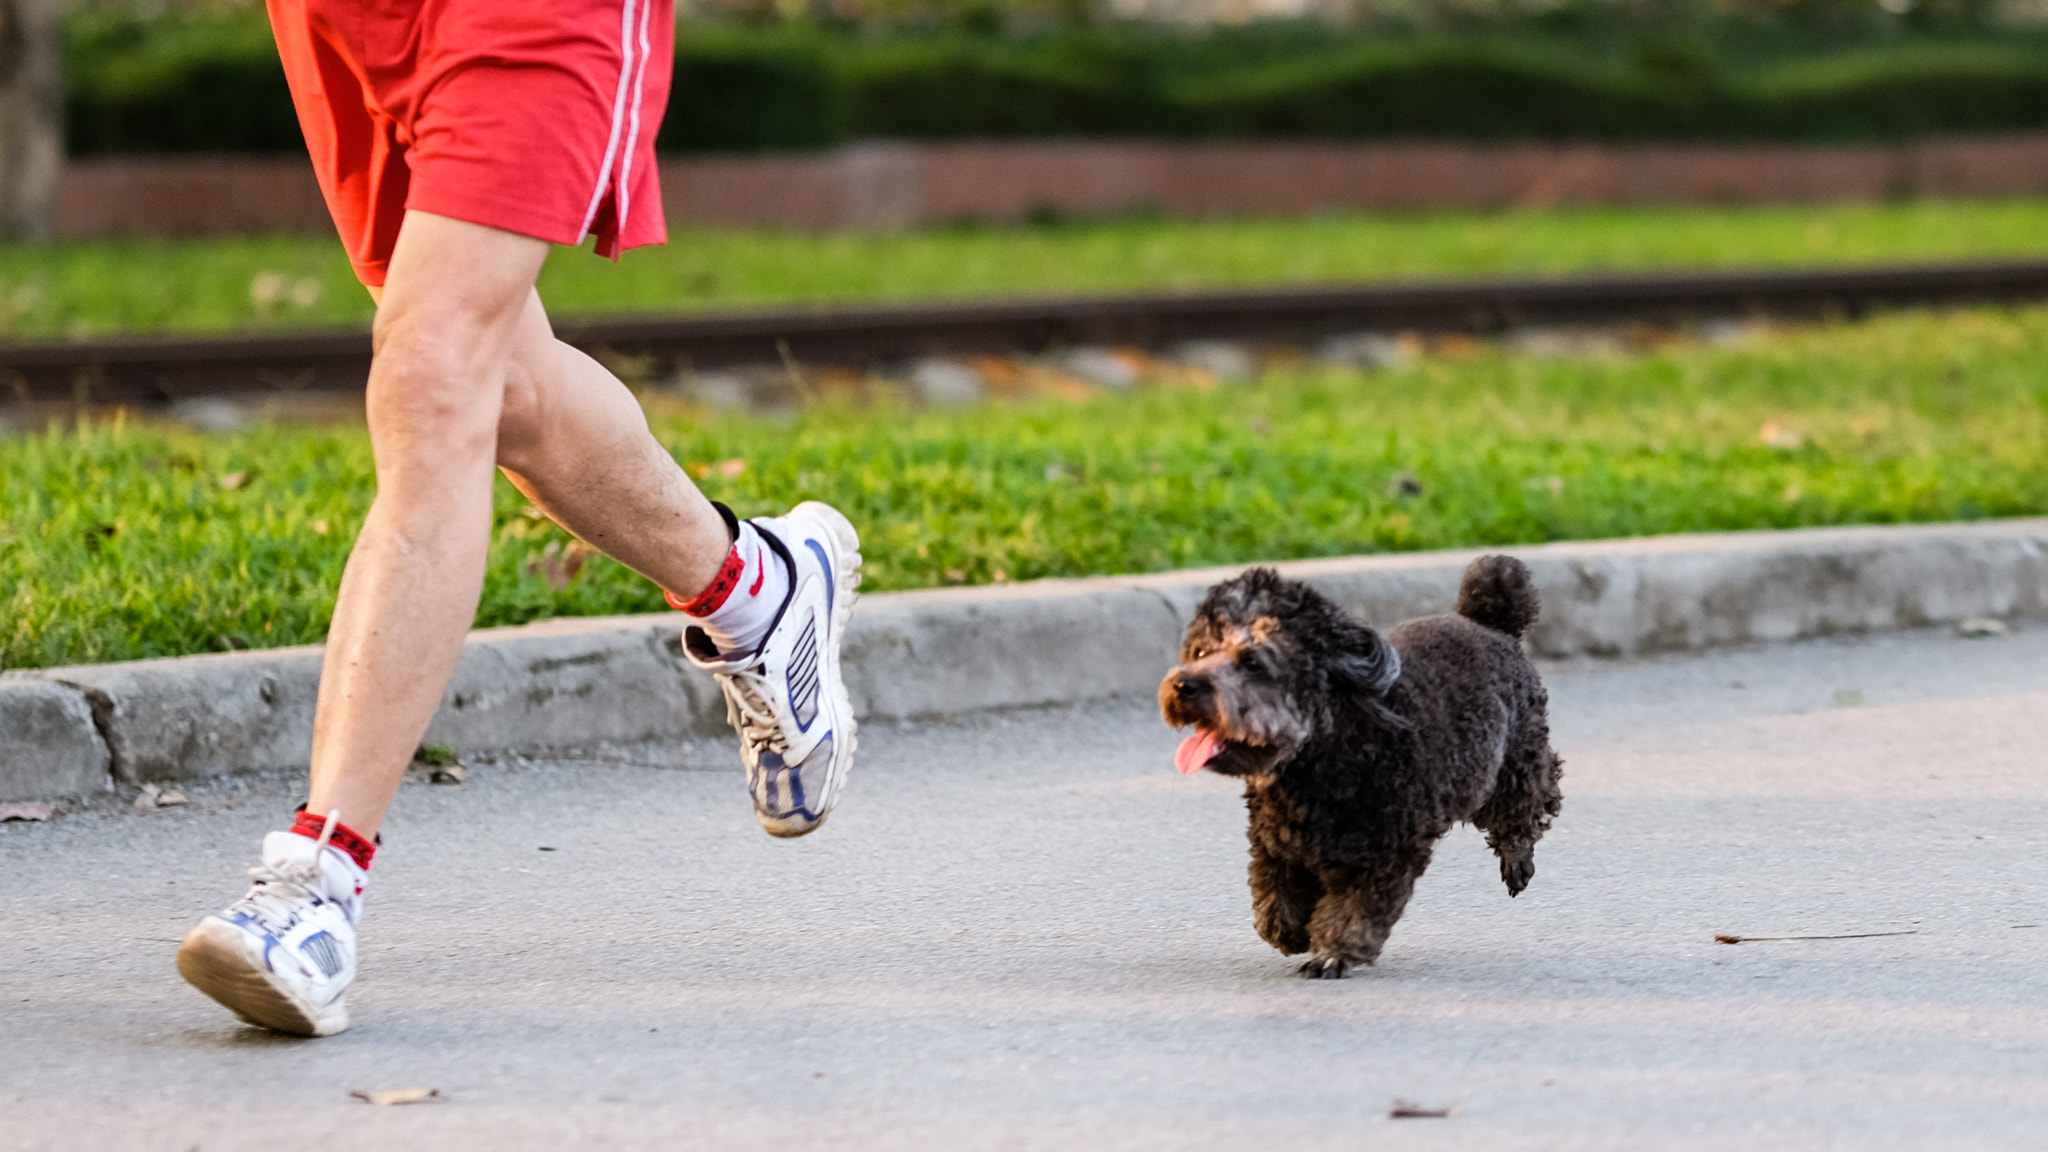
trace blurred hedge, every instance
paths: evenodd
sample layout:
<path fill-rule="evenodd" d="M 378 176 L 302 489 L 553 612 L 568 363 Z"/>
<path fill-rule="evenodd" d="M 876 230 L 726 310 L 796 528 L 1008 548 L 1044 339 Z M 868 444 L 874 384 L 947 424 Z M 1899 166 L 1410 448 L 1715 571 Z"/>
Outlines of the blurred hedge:
<path fill-rule="evenodd" d="M 304 148 L 274 43 L 260 8 L 230 18 L 194 19 L 173 14 L 143 20 L 106 12 L 78 12 L 68 21 L 66 46 L 67 140 L 71 154 L 186 152 L 278 152 Z"/>
<path fill-rule="evenodd" d="M 1024 39 L 953 32 L 869 36 L 804 27 L 690 26 L 679 33 L 674 88 L 659 144 L 670 153 L 820 148 L 859 136 L 922 139 L 1069 136 L 1552 139 L 1769 139 L 1803 141 L 1891 139 L 1934 132 L 2048 127 L 2048 44 L 2037 39 L 1914 40 L 1748 63 L 1741 52 L 1653 41 L 1614 50 L 1532 35 L 1367 37 L 1337 32 L 1294 37 L 1286 47 L 1228 30 L 1204 36 L 1132 28 L 1077 29 Z M 302 145 L 261 10 L 230 18 L 74 16 L 68 50 L 69 141 L 73 154 L 157 152 L 290 152 Z"/>

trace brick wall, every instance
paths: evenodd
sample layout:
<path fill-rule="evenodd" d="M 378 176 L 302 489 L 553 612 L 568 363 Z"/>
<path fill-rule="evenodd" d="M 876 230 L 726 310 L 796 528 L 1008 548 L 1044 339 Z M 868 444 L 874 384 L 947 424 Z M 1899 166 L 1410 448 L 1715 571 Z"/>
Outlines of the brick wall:
<path fill-rule="evenodd" d="M 1150 207 L 1176 215 L 1292 216 L 1338 209 L 1365 210 L 1541 208 L 1558 205 L 1819 202 L 1904 196 L 1975 197 L 2048 194 L 2048 132 L 1929 140 L 1899 146 L 1651 145 L 1221 143 L 1175 144 L 1144 142 L 860 144 L 824 153 L 663 160 L 664 206 L 672 223 L 707 226 L 777 226 L 811 230 L 892 228 L 953 219 L 1015 220 L 1045 209 L 1084 215 Z M 127 158 L 74 161 L 65 176 L 56 225 L 60 236 L 193 235 L 274 231 L 325 232 L 330 226 L 309 166 L 302 158 Z"/>
<path fill-rule="evenodd" d="M 331 232 L 332 226 L 310 165 L 306 158 L 228 157 L 137 157 L 70 161 L 62 178 L 54 228 L 61 238 L 202 235 L 273 232 Z"/>

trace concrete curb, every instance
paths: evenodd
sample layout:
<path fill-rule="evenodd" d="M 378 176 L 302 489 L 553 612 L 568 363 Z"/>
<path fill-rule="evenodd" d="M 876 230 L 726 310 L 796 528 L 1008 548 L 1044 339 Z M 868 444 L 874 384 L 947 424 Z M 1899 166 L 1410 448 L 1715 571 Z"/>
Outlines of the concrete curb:
<path fill-rule="evenodd" d="M 1973 616 L 2048 618 L 2048 518 L 1966 524 L 1693 535 L 1510 548 L 1532 566 L 1545 608 L 1528 644 L 1540 657 L 1623 656 L 1925 626 Z M 863 716 L 902 718 L 1150 693 L 1170 664 L 1182 629 L 1205 589 L 1238 567 L 868 596 L 854 613 L 843 658 L 856 709 Z M 321 651 L 297 649 L 0 673 L 0 801 L 53 798 L 149 782 L 300 766 L 308 760 Z M 663 615 L 554 621 L 474 633 L 427 737 L 471 755 L 560 754 L 601 746 L 668 741 L 723 732 L 723 702 L 713 682 L 680 660 L 679 616 Z M 1312 583 L 1364 618 L 1382 624 L 1450 608 L 1463 567 L 1483 550 L 1283 562 L 1281 571 Z"/>

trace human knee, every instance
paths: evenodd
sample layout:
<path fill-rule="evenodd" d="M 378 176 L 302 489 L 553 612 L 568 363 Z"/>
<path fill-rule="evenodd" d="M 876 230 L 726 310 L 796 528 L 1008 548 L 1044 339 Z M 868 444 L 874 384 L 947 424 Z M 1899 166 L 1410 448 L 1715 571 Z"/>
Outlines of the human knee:
<path fill-rule="evenodd" d="M 438 466 L 490 461 L 495 452 L 496 432 L 504 385 L 502 364 L 492 364 L 488 358 L 464 354 L 460 347 L 400 339 L 386 342 L 379 348 L 367 398 L 368 421 L 381 463 Z"/>
<path fill-rule="evenodd" d="M 516 451 L 536 440 L 540 429 L 545 425 L 549 401 L 548 370 L 553 348 L 529 348 L 523 344 L 516 349 L 507 366 L 499 425 L 501 451 Z"/>
<path fill-rule="evenodd" d="M 420 436 L 430 438 L 464 437 L 494 431 L 502 393 L 502 381 L 477 371 L 457 358 L 431 352 L 419 355 L 384 355 L 375 370 L 367 399 L 369 420 L 373 434 Z"/>

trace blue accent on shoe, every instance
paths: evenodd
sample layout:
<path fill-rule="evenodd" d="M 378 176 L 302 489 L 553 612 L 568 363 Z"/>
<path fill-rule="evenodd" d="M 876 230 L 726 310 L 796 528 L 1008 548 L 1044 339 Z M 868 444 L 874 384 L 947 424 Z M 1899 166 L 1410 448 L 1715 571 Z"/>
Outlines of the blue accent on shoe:
<path fill-rule="evenodd" d="M 763 754 L 757 764 L 758 779 L 754 783 L 761 808 L 777 819 L 797 817 L 814 822 L 823 818 L 808 808 L 802 773 L 812 760 L 820 760 L 829 765 L 834 743 L 834 734 L 828 731 L 813 751 L 811 759 L 795 766 L 787 762 L 780 753 L 769 751 Z M 776 805 L 778 780 L 786 780 L 789 803 L 786 808 Z"/>
<path fill-rule="evenodd" d="M 807 817 L 811 816 L 807 810 L 800 768 L 786 768 L 784 770 L 788 785 L 788 790 L 792 813 L 798 813 Z"/>
<path fill-rule="evenodd" d="M 785 673 L 785 687 L 790 703 L 793 718 L 801 732 L 807 733 L 819 714 L 818 699 L 820 684 L 820 655 L 817 630 L 818 622 L 813 609 L 811 616 L 804 621 L 798 647 Z"/>
<path fill-rule="evenodd" d="M 836 599 L 836 586 L 838 575 L 824 547 L 814 539 L 807 538 L 803 541 L 815 554 L 825 574 L 825 584 L 828 597 L 828 628 L 833 617 L 829 615 L 834 607 Z"/>
<path fill-rule="evenodd" d="M 245 913 L 236 912 L 223 917 L 231 924 L 263 940 L 262 960 L 266 968 L 272 971 L 277 970 L 271 960 L 272 952 L 282 946 L 282 942 L 262 924 Z"/>
<path fill-rule="evenodd" d="M 330 933 L 322 931 L 307 938 L 301 943 L 300 951 L 309 956 L 326 977 L 332 979 L 346 964 L 338 944 Z"/>

